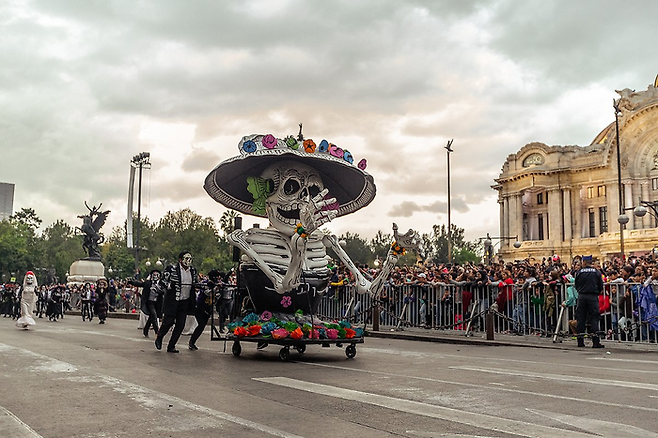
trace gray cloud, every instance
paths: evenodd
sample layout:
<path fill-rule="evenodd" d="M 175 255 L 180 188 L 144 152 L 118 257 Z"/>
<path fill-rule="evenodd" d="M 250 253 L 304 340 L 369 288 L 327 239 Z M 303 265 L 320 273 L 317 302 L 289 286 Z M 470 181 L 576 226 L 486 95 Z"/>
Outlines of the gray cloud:
<path fill-rule="evenodd" d="M 653 41 L 658 3 L 642 0 L 626 4 L 604 1 L 413 1 L 260 2 L 173 1 L 147 2 L 95 2 L 60 0 L 9 0 L 0 4 L 0 49 L 4 55 L 0 68 L 0 154 L 3 160 L 2 180 L 17 183 L 16 206 L 33 206 L 48 224 L 64 211 L 75 217 L 84 202 L 125 205 L 130 156 L 159 146 L 139 139 L 145 122 L 195 125 L 194 137 L 172 155 L 154 154 L 150 196 L 167 202 L 168 209 L 183 208 L 188 200 L 203 203 L 203 176 L 220 161 L 235 155 L 240 137 L 252 133 L 295 134 L 300 121 L 307 136 L 338 141 L 360 159 L 366 157 L 378 188 L 378 197 L 405 196 L 406 204 L 383 203 L 392 215 L 407 217 L 414 212 L 435 213 L 443 221 L 447 188 L 445 141 L 455 138 L 451 164 L 452 208 L 466 213 L 473 206 L 496 198 L 490 187 L 507 156 L 533 140 L 551 144 L 587 144 L 614 116 L 610 106 L 616 88 L 643 88 L 655 78 L 655 66 L 642 41 Z M 27 202 L 58 206 L 40 213 L 38 205 L 23 205 Z M 208 197 L 209 210 L 216 207 Z"/>
<path fill-rule="evenodd" d="M 405 201 L 397 205 L 394 205 L 388 213 L 388 216 L 395 217 L 410 217 L 414 215 L 414 213 L 425 212 L 435 213 L 439 215 L 443 214 L 447 215 L 447 202 L 437 201 L 431 204 L 421 205 L 412 201 Z M 456 212 L 465 213 L 469 211 L 469 208 L 464 199 L 458 197 L 456 198 L 451 198 L 451 210 Z"/>

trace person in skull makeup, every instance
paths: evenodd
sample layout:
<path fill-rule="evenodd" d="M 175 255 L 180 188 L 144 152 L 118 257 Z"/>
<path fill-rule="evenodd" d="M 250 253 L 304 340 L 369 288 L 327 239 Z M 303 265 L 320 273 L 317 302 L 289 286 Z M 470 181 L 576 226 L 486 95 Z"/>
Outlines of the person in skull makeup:
<path fill-rule="evenodd" d="M 178 255 L 179 262 L 166 268 L 159 283 L 159 287 L 164 290 L 164 303 L 163 312 L 164 316 L 162 324 L 155 340 L 155 345 L 158 350 L 162 349 L 163 338 L 173 326 L 173 331 L 168 343 L 167 352 L 172 353 L 178 353 L 176 345 L 184 328 L 187 314 L 194 314 L 197 286 L 197 271 L 192 265 L 192 257 L 189 251 L 183 251 Z"/>
<path fill-rule="evenodd" d="M 141 309 L 144 313 L 148 315 L 148 319 L 144 326 L 143 331 L 144 337 L 149 337 L 149 330 L 152 326 L 154 332 L 157 337 L 158 331 L 158 320 L 161 316 L 162 300 L 161 290 L 157 286 L 161 276 L 161 270 L 153 269 L 145 281 L 141 281 L 133 279 L 128 281 L 129 284 L 135 286 L 143 288 L 142 292 Z"/>

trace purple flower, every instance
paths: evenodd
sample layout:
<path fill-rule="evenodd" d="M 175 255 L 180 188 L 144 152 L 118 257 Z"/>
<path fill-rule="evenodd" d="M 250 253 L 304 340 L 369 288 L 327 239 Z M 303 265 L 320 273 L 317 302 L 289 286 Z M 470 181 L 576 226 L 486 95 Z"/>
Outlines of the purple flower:
<path fill-rule="evenodd" d="M 359 169 L 364 170 L 366 169 L 367 165 L 367 161 L 364 157 L 364 159 L 360 160 L 357 166 L 358 166 Z"/>
<path fill-rule="evenodd" d="M 291 297 L 289 296 L 284 296 L 281 301 L 282 306 L 285 308 L 289 307 L 292 303 Z"/>
<path fill-rule="evenodd" d="M 268 134 L 263 137 L 261 141 L 264 147 L 268 149 L 272 149 L 276 147 L 278 142 L 276 138 L 271 134 Z"/>
<path fill-rule="evenodd" d="M 269 321 L 272 317 L 272 313 L 269 311 L 266 310 L 261 314 L 260 319 L 263 321 Z"/>

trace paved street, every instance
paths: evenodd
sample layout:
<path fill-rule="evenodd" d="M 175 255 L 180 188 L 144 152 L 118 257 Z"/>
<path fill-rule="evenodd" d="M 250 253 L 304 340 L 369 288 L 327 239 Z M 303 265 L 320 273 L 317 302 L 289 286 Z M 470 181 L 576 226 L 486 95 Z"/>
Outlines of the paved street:
<path fill-rule="evenodd" d="M 373 338 L 358 346 L 356 359 L 347 359 L 342 348 L 310 346 L 303 355 L 293 352 L 290 363 L 280 362 L 276 345 L 257 352 L 254 344 L 243 343 L 243 353 L 238 359 L 231 354 L 231 345 L 212 341 L 206 333 L 199 342 L 200 351 L 188 351 L 186 335 L 181 338 L 179 355 L 155 350 L 152 339 L 143 338 L 135 320 L 109 319 L 106 325 L 81 321 L 80 317 L 68 316 L 55 324 L 39 318 L 36 328 L 21 332 L 8 317 L 0 319 L 0 438 L 49 437 L 297 437 L 458 437 L 591 437 L 658 437 L 658 368 L 655 353 L 596 350 L 571 350 L 449 344 Z"/>

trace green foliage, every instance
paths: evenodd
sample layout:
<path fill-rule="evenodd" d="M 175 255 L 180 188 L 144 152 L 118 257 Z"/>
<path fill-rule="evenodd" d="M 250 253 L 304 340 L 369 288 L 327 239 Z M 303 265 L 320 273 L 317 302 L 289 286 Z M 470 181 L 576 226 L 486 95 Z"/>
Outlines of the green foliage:
<path fill-rule="evenodd" d="M 343 249 L 350 257 L 355 264 L 371 264 L 375 258 L 372 250 L 368 242 L 356 233 L 348 232 L 338 237 L 339 242 L 344 243 Z M 329 255 L 335 260 L 339 260 L 334 251 L 328 248 Z"/>
<path fill-rule="evenodd" d="M 423 246 L 425 253 L 424 255 L 427 261 L 435 263 L 448 263 L 448 231 L 446 225 L 434 225 L 432 234 L 422 234 Z M 473 261 L 475 262 L 480 260 L 476 253 L 477 244 L 473 242 L 466 242 L 464 236 L 464 229 L 452 224 L 450 228 L 450 236 L 452 243 L 452 259 L 453 263 L 462 263 L 466 261 Z"/>
<path fill-rule="evenodd" d="M 53 281 L 55 276 L 60 281 L 65 281 L 66 273 L 73 262 L 85 256 L 85 252 L 82 248 L 82 236 L 76 236 L 73 228 L 62 220 L 57 220 L 55 223 L 47 227 L 42 233 L 41 238 L 43 253 L 43 259 L 40 264 L 40 268 L 48 273 L 44 278 L 38 278 L 42 282 L 48 282 Z"/>

